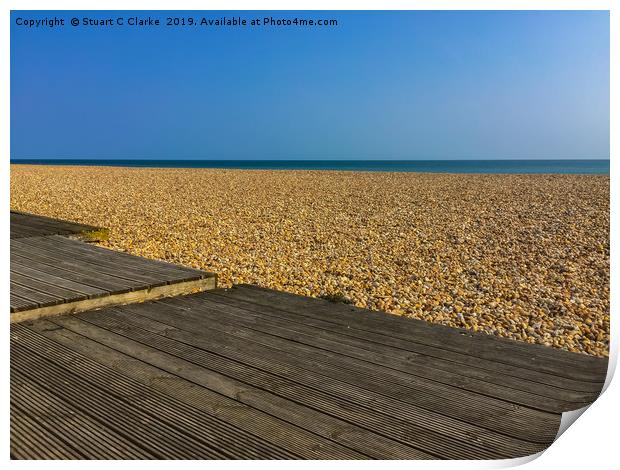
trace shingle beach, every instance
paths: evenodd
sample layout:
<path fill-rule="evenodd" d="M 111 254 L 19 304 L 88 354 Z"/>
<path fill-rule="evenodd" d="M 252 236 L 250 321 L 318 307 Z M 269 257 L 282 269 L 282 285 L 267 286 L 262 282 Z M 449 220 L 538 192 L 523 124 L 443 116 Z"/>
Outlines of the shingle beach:
<path fill-rule="evenodd" d="M 169 169 L 11 165 L 11 209 L 24 211 L 110 228 L 110 238 L 100 245 L 149 258 L 161 259 L 218 273 L 220 286 L 249 283 L 304 295 L 328 297 L 348 301 L 358 306 L 594 355 L 607 356 L 609 348 L 609 176 L 535 175 L 487 175 L 263 170 Z"/>

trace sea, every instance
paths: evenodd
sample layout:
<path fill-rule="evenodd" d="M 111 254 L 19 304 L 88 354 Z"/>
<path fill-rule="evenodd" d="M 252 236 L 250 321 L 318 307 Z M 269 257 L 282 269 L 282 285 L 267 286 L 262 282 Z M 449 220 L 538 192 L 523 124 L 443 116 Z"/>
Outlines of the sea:
<path fill-rule="evenodd" d="M 65 165 L 138 167 L 159 168 L 211 168 L 234 169 L 279 170 L 323 170 L 439 173 L 501 174 L 577 174 L 610 175 L 610 160 L 604 160 L 436 160 L 265 160 L 188 160 L 172 159 L 168 160 L 122 159 L 12 159 L 10 163 L 17 164 Z"/>

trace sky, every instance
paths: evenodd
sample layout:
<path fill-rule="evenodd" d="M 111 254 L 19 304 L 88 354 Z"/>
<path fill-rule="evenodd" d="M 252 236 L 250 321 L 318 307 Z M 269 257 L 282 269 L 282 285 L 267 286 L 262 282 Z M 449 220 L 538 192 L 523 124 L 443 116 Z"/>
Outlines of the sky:
<path fill-rule="evenodd" d="M 491 12 L 469 11 L 368 12 L 13 12 L 11 22 L 11 158 L 148 159 L 263 159 L 376 160 L 609 158 L 609 12 Z M 203 26 L 176 27 L 164 25 L 168 16 L 215 19 L 220 17 L 273 18 L 337 19 L 337 27 L 267 26 L 225 27 Z M 164 23 L 158 27 L 113 27 L 71 26 L 71 18 L 115 18 L 156 17 Z M 54 17 L 65 19 L 62 27 L 25 27 L 16 21 Z"/>

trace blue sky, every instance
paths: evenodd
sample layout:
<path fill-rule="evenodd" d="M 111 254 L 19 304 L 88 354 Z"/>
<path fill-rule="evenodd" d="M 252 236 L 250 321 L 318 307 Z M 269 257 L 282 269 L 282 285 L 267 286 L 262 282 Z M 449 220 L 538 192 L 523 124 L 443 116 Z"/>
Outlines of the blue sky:
<path fill-rule="evenodd" d="M 11 39 L 11 158 L 286 159 L 609 158 L 609 16 L 607 12 L 293 12 L 285 13 L 245 12 L 12 12 Z M 222 16 L 263 17 L 336 18 L 339 26 L 319 28 L 277 27 L 218 28 L 210 27 L 71 27 L 71 17 L 112 18 L 137 15 L 164 19 L 169 16 L 218 18 Z M 65 19 L 66 27 L 28 28 L 16 25 L 16 18 L 36 19 L 53 16 Z"/>

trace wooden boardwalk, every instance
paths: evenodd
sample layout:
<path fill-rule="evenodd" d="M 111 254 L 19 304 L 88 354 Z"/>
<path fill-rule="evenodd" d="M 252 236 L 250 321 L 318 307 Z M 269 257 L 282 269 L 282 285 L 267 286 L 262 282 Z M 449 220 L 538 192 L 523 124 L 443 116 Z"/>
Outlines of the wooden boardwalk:
<path fill-rule="evenodd" d="M 18 459 L 499 459 L 529 455 L 548 448 L 558 432 L 562 412 L 582 408 L 596 399 L 606 378 L 607 360 L 470 332 L 252 286 L 240 286 L 148 301 L 142 294 L 215 279 L 204 273 L 111 251 L 57 235 L 13 237 L 11 247 L 11 457 Z M 124 305 L 104 306 L 108 298 L 123 299 Z M 59 308 L 85 312 L 64 316 Z"/>
<path fill-rule="evenodd" d="M 10 238 L 38 237 L 57 234 L 62 235 L 89 236 L 90 234 L 99 235 L 105 235 L 107 231 L 105 229 L 92 226 L 59 220 L 37 215 L 15 211 L 11 211 L 10 216 Z"/>
<path fill-rule="evenodd" d="M 59 235 L 29 236 L 23 231 L 22 236 L 12 238 L 10 246 L 11 256 L 10 276 L 11 282 L 10 299 L 11 321 L 19 321 L 57 314 L 64 314 L 108 306 L 148 300 L 166 296 L 192 293 L 217 287 L 215 274 L 113 251 Z M 50 220 L 46 231 L 68 230 L 73 224 Z M 31 220 L 20 214 L 20 226 L 27 228 L 38 227 L 40 217 L 36 216 Z M 83 233 L 84 226 L 78 226 L 71 234 Z"/>
<path fill-rule="evenodd" d="M 584 407 L 597 397 L 605 380 L 607 360 L 487 336 L 249 286 L 238 287 L 16 324 L 11 328 L 12 454 L 15 458 L 146 458 L 179 459 L 193 458 L 428 459 L 496 459 L 528 455 L 545 449 L 556 437 L 562 412 Z"/>

